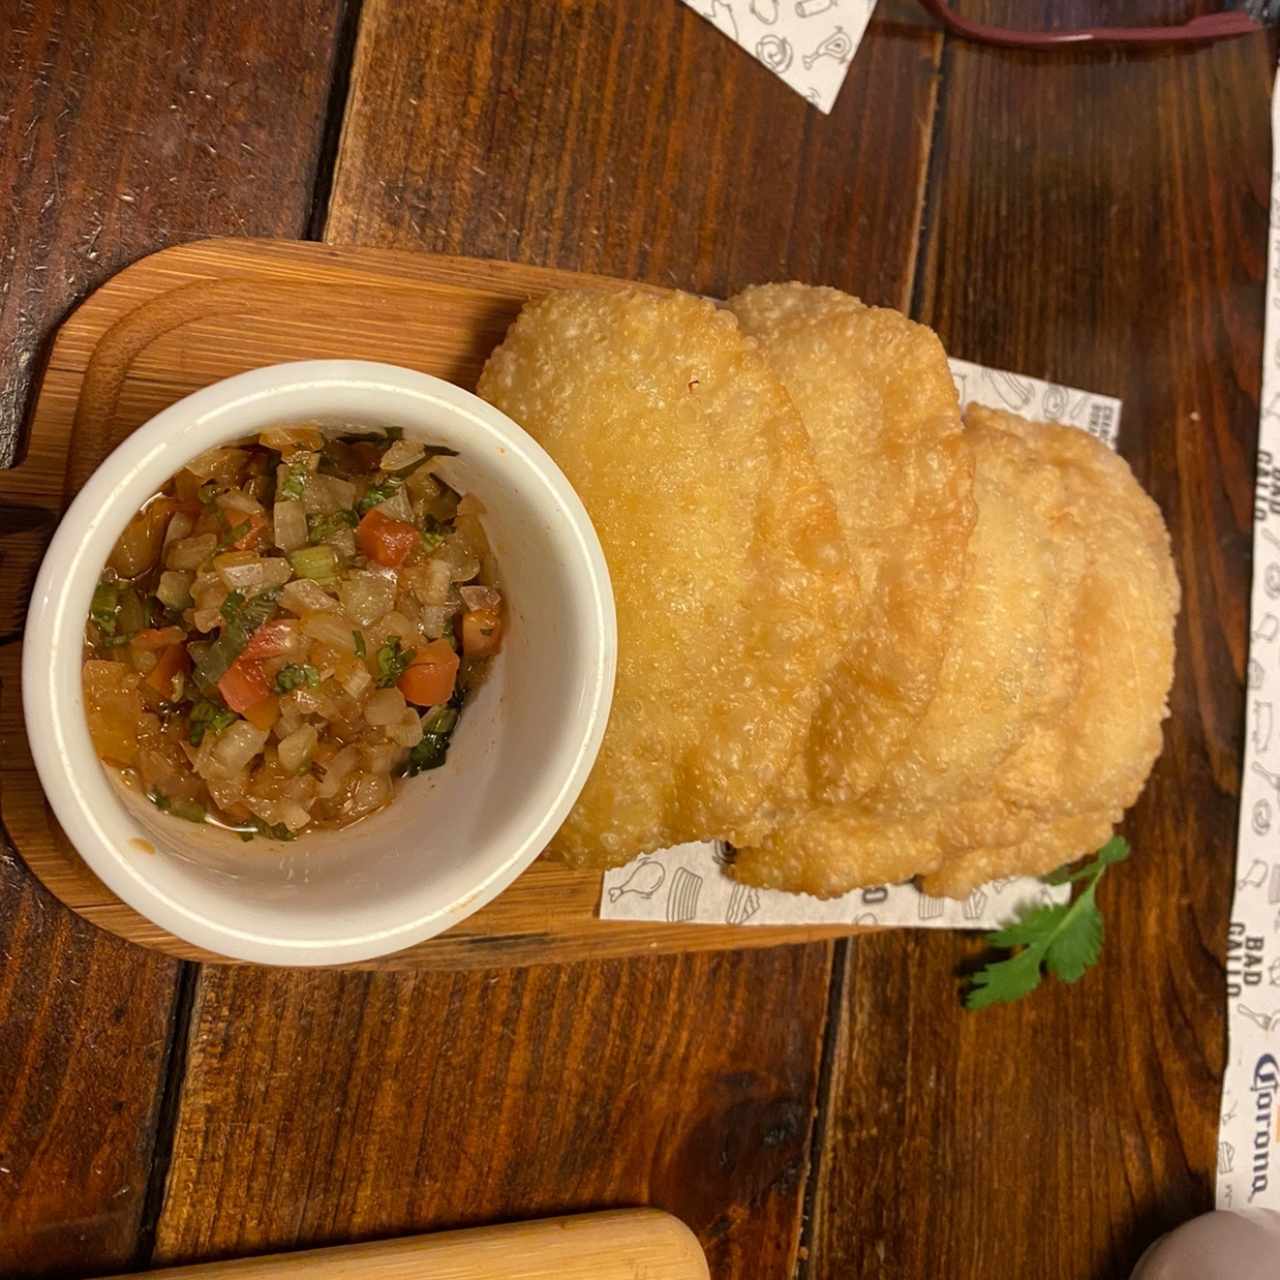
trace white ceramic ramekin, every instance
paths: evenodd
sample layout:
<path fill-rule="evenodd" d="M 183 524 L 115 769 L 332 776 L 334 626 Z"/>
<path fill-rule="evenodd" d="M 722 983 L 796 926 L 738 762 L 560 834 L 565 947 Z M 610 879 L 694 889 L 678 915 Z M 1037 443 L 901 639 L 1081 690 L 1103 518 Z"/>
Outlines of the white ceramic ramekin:
<path fill-rule="evenodd" d="M 67 511 L 44 559 L 30 608 L 24 640 L 23 701 L 30 741 L 43 787 L 60 824 L 88 865 L 122 899 L 165 930 L 229 957 L 269 964 L 333 966 L 394 952 L 449 928 L 495 896 L 532 862 L 572 806 L 594 761 L 608 718 L 616 657 L 616 626 L 606 563 L 586 511 L 555 463 L 526 433 L 492 406 L 444 381 L 394 366 L 360 361 L 316 361 L 276 365 L 236 376 L 194 393 L 139 428 L 99 467 Z M 112 544 L 143 501 L 200 451 L 273 424 L 300 420 L 390 426 L 458 451 L 446 478 L 482 501 L 508 607 L 508 626 L 494 670 L 463 714 L 444 768 L 401 782 L 391 807 L 344 831 L 306 836 L 293 843 L 238 839 L 161 813 L 98 761 L 88 734 L 81 689 L 82 633 L 93 590 Z"/>

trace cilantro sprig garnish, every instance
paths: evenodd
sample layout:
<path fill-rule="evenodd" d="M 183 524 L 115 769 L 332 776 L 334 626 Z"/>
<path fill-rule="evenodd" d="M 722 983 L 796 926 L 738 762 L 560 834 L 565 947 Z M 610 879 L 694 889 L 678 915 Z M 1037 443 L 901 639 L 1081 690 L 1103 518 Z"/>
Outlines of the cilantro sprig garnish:
<path fill-rule="evenodd" d="M 968 1009 L 981 1009 L 997 1003 L 1011 1003 L 1031 993 L 1040 984 L 1043 970 L 1062 981 L 1073 984 L 1098 960 L 1104 937 L 1103 919 L 1095 900 L 1096 885 L 1107 867 L 1127 859 L 1131 850 L 1127 841 L 1115 836 L 1097 852 L 1094 860 L 1078 870 L 1061 869 L 1045 879 L 1050 885 L 1086 881 L 1085 887 L 1070 903 L 1044 905 L 1027 912 L 1020 919 L 998 931 L 986 935 L 985 941 L 992 947 L 1004 949 L 1021 948 L 1007 958 L 988 964 L 974 975 L 964 1001 Z"/>

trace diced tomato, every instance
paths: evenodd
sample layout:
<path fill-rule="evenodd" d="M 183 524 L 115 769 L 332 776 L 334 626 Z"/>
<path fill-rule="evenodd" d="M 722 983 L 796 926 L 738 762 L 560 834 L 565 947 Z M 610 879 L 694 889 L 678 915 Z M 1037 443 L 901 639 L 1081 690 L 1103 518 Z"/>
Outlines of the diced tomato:
<path fill-rule="evenodd" d="M 269 731 L 275 724 L 280 714 L 279 699 L 275 694 L 271 694 L 244 710 L 244 718 L 261 731 Z"/>
<path fill-rule="evenodd" d="M 479 658 L 491 656 L 499 651 L 502 633 L 502 619 L 499 607 L 488 607 L 469 611 L 463 614 L 461 624 L 463 650 L 468 658 Z"/>
<path fill-rule="evenodd" d="M 414 525 L 388 517 L 375 509 L 371 509 L 362 519 L 356 529 L 357 546 L 363 555 L 379 564 L 390 567 L 398 567 L 421 541 L 420 532 Z"/>
<path fill-rule="evenodd" d="M 415 651 L 409 667 L 396 683 L 406 700 L 420 706 L 432 706 L 447 702 L 453 693 L 460 662 L 459 656 L 445 639 L 434 641 Z"/>
<path fill-rule="evenodd" d="M 191 663 L 184 644 L 174 643 L 160 652 L 157 663 L 145 680 L 145 684 L 166 698 L 172 697 L 174 690 L 173 682 L 176 676 L 189 670 Z"/>
<path fill-rule="evenodd" d="M 243 653 L 223 676 L 218 684 L 219 691 L 228 707 L 235 712 L 242 714 L 270 695 L 270 687 L 260 665 L 254 661 L 246 661 Z"/>
<path fill-rule="evenodd" d="M 136 649 L 142 651 L 153 651 L 162 650 L 186 640 L 186 634 L 181 628 L 175 626 L 163 628 L 150 628 L 137 631 L 130 639 L 130 644 Z"/>
<path fill-rule="evenodd" d="M 245 521 L 236 521 L 234 528 L 238 528 L 242 524 L 247 523 L 249 527 L 240 537 L 230 544 L 231 548 L 235 550 L 248 550 L 257 544 L 262 538 L 268 526 L 267 516 L 261 512 L 252 512 L 247 515 Z"/>
<path fill-rule="evenodd" d="M 280 656 L 291 652 L 299 634 L 297 624 L 294 620 L 280 618 L 266 622 L 254 632 L 240 656 L 240 660 L 252 661 L 257 659 Z"/>

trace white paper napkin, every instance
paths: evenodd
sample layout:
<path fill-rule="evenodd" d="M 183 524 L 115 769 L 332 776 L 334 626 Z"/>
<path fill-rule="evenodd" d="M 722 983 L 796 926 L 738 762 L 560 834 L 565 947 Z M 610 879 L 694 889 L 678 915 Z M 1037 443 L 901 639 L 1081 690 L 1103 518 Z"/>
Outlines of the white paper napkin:
<path fill-rule="evenodd" d="M 875 0 L 681 0 L 773 72 L 825 114 L 831 111 L 875 5 Z"/>
<path fill-rule="evenodd" d="M 1228 935 L 1226 976 L 1228 1051 L 1220 1113 L 1216 1201 L 1219 1209 L 1280 1208 L 1280 841 L 1280 734 L 1276 730 L 1276 706 L 1280 680 L 1280 484 L 1275 459 L 1280 456 L 1280 302 L 1280 146 L 1280 80 L 1272 99 L 1273 169 L 1253 538 L 1253 571 L 1243 759 L 1234 900 Z"/>

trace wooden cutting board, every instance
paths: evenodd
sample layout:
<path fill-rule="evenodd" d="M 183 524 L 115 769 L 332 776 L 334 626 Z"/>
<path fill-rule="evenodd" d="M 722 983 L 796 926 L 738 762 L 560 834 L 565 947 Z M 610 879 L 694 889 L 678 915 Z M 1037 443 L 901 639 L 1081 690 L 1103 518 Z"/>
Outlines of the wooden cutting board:
<path fill-rule="evenodd" d="M 604 1212 L 279 1255 L 150 1271 L 114 1280 L 334 1280 L 638 1280 L 708 1280 L 708 1266 L 695 1235 L 675 1217 L 657 1210 L 638 1209 Z"/>
<path fill-rule="evenodd" d="M 423 371 L 472 389 L 486 358 L 526 301 L 561 287 L 621 288 L 622 281 L 507 263 L 285 241 L 221 239 L 168 248 L 123 270 L 70 315 L 56 336 L 34 411 L 26 456 L 16 469 L 0 472 L 0 511 L 19 506 L 34 528 L 0 537 L 0 633 L 21 613 L 48 530 L 37 525 L 38 516 L 60 513 L 101 460 L 133 430 L 182 396 L 229 375 L 280 361 L 339 357 L 377 359 Z M 600 877 L 540 860 L 494 901 L 445 935 L 357 967 L 458 969 L 799 942 L 849 931 L 824 927 L 744 927 L 598 921 Z M 0 813 L 10 837 L 30 868 L 60 900 L 97 924 L 135 942 L 187 959 L 222 960 L 159 929 L 116 898 L 81 861 L 60 831 L 43 797 L 30 753 L 20 703 L 20 644 L 0 649 Z"/>

